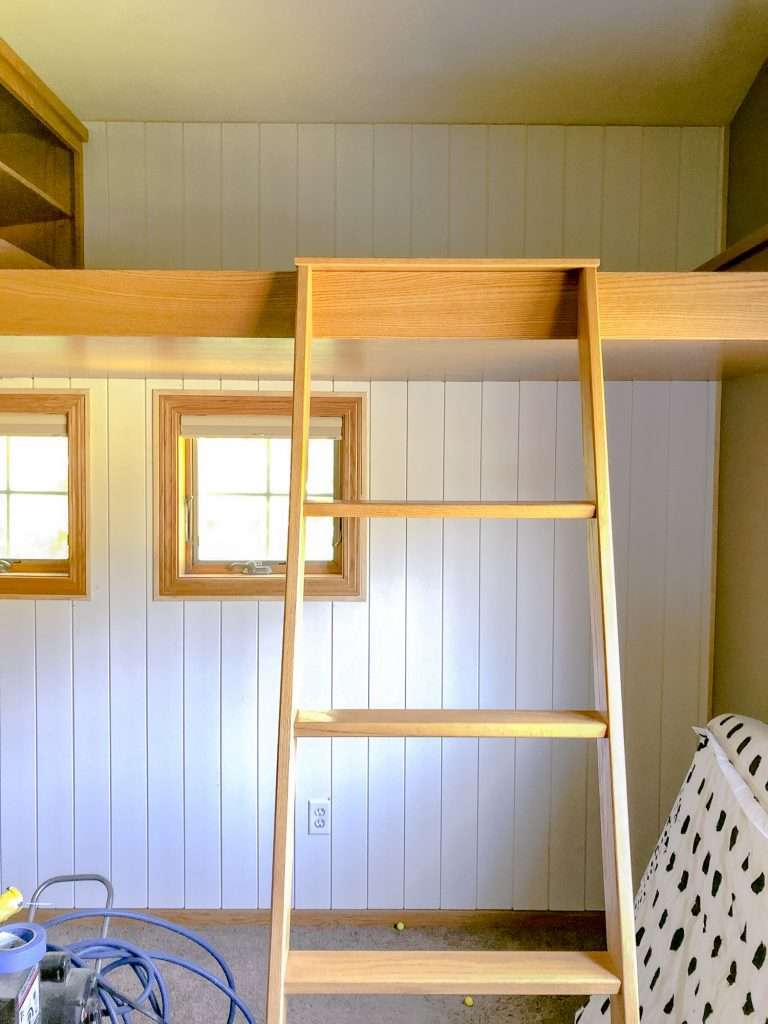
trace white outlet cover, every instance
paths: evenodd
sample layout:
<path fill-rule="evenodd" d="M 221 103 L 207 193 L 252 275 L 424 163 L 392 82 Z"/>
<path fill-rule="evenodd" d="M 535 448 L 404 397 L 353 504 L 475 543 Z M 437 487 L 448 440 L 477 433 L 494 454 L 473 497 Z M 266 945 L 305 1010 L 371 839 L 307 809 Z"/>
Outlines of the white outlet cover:
<path fill-rule="evenodd" d="M 330 835 L 331 829 L 331 803 L 330 799 L 324 798 L 322 799 L 310 799 L 308 802 L 308 834 L 313 835 Z"/>

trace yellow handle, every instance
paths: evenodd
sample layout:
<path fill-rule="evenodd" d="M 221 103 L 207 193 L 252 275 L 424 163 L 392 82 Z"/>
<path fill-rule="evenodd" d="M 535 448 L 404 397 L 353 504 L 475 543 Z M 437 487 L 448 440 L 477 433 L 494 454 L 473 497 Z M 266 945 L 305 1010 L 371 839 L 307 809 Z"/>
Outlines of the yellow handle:
<path fill-rule="evenodd" d="M 21 908 L 23 904 L 23 895 L 17 888 L 10 886 L 4 892 L 0 893 L 0 923 L 4 922 L 16 914 Z"/>

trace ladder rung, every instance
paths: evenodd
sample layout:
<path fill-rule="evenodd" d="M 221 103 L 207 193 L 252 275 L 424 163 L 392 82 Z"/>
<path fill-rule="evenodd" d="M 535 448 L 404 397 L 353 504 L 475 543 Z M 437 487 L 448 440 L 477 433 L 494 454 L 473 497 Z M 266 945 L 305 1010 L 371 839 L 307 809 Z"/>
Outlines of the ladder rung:
<path fill-rule="evenodd" d="M 563 995 L 616 994 L 620 988 L 620 980 L 615 974 L 610 957 L 606 952 L 446 951 L 291 951 L 288 955 L 285 989 L 287 994 L 456 994 L 461 995 L 516 994 Z"/>
<path fill-rule="evenodd" d="M 314 270 L 372 272 L 378 271 L 391 272 L 415 272 L 424 271 L 441 272 L 538 271 L 579 270 L 589 267 L 598 268 L 601 260 L 594 258 L 577 259 L 563 258 L 509 258 L 505 259 L 483 258 L 462 259 L 458 258 L 387 258 L 297 257 L 294 262 L 296 266 L 311 266 Z"/>
<path fill-rule="evenodd" d="M 404 518 L 537 519 L 592 519 L 595 515 L 595 503 L 576 501 L 542 502 L 525 501 L 503 502 L 460 501 L 456 502 L 385 501 L 305 501 L 304 516 L 313 517 L 367 518 Z"/>
<path fill-rule="evenodd" d="M 491 737 L 566 738 L 590 739 L 606 737 L 608 721 L 600 712 L 593 710 L 558 710 L 554 711 L 492 710 L 333 709 L 329 710 L 298 710 L 295 721 L 295 735 L 302 737 L 333 736 Z"/>

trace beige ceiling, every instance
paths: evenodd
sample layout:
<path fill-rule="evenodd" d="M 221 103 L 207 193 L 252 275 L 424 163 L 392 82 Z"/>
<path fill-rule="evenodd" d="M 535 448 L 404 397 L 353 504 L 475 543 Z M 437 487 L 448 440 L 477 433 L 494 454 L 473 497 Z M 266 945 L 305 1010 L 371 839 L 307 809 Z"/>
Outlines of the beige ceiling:
<path fill-rule="evenodd" d="M 1 0 L 0 33 L 84 120 L 311 121 L 719 124 L 729 121 L 768 52 L 768 0 L 295 0 Z"/>

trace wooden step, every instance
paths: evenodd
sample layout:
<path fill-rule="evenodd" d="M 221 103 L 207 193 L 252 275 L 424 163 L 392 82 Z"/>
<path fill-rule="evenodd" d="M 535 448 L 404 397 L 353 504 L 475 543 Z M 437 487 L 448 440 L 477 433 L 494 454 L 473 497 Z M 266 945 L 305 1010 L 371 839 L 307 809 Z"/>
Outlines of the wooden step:
<path fill-rule="evenodd" d="M 368 272 L 396 272 L 401 271 L 409 273 L 423 271 L 463 272 L 516 271 L 550 271 L 576 270 L 599 267 L 600 261 L 596 258 L 575 259 L 554 257 L 544 258 L 475 258 L 471 259 L 453 258 L 396 258 L 382 257 L 374 258 L 362 257 L 356 258 L 334 257 L 296 257 L 295 266 L 309 266 L 316 270 Z"/>
<path fill-rule="evenodd" d="M 576 501 L 546 502 L 518 501 L 514 502 L 480 502 L 462 501 L 458 502 L 376 501 L 310 501 L 304 502 L 304 512 L 307 517 L 372 518 L 441 518 L 500 519 L 592 519 L 595 515 L 595 503 Z"/>
<path fill-rule="evenodd" d="M 620 981 L 614 972 L 609 954 L 602 952 L 443 951 L 437 952 L 407 951 L 355 951 L 291 951 L 288 955 L 285 989 L 287 994 L 446 994 L 461 995 L 520 994 L 563 995 L 616 994 L 620 988 Z"/>
<path fill-rule="evenodd" d="M 4 270 L 11 269 L 53 269 L 51 265 L 5 239 L 0 238 L 0 269 Z"/>
<path fill-rule="evenodd" d="M 450 737 L 505 737 L 597 739 L 607 735 L 607 720 L 601 713 L 591 710 L 528 711 L 524 710 L 364 709 L 331 709 L 325 710 L 298 710 L 295 721 L 295 734 L 300 737 L 338 736 L 355 737 L 375 736 Z"/>

